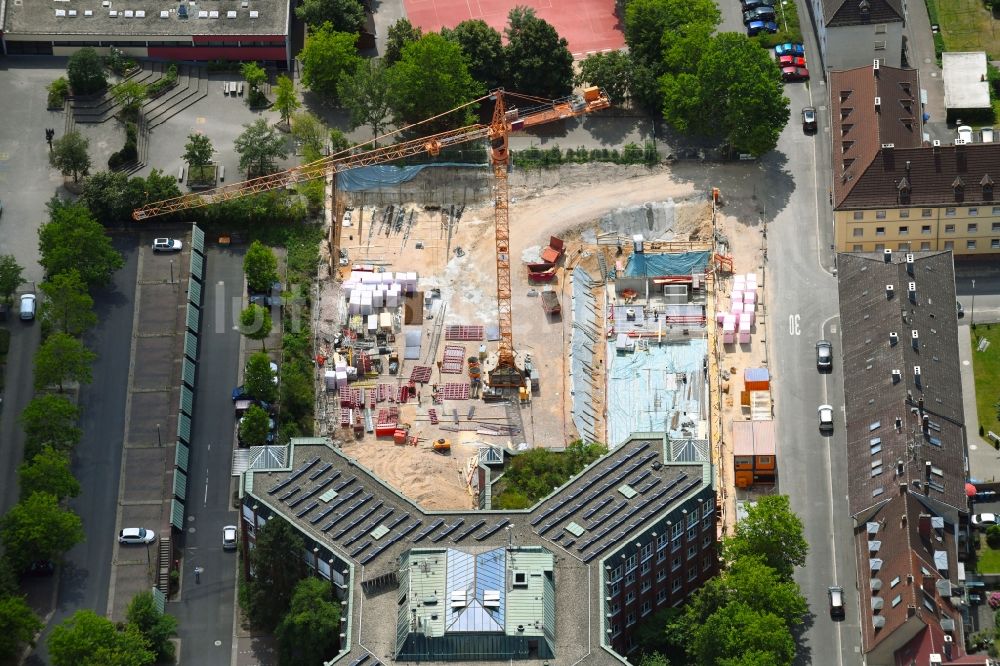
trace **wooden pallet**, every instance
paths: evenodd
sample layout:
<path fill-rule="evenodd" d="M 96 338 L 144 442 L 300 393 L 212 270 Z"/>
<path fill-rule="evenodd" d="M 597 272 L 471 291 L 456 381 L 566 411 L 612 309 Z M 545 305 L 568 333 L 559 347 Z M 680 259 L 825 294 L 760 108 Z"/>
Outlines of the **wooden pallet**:
<path fill-rule="evenodd" d="M 484 326 L 451 325 L 445 327 L 445 340 L 454 341 L 482 341 L 484 336 Z"/>
<path fill-rule="evenodd" d="M 457 345 L 446 345 L 441 366 L 441 372 L 448 374 L 461 374 L 463 370 L 463 366 L 465 357 L 465 347 Z"/>

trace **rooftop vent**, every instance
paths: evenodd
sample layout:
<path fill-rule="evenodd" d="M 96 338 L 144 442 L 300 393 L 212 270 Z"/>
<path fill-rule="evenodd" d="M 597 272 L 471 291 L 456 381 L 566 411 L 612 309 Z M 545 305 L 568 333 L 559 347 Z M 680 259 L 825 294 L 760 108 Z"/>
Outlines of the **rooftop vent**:
<path fill-rule="evenodd" d="M 889 333 L 890 346 L 894 346 L 898 343 L 899 337 L 897 332 L 893 331 Z"/>
<path fill-rule="evenodd" d="M 133 10 L 124 10 L 122 15 L 126 18 L 133 18 L 135 13 Z"/>
<path fill-rule="evenodd" d="M 513 587 L 527 587 L 527 574 L 524 572 L 515 572 L 513 576 Z"/>
<path fill-rule="evenodd" d="M 919 334 L 917 329 L 913 329 L 911 332 L 911 343 L 914 350 L 919 350 Z"/>
<path fill-rule="evenodd" d="M 227 19 L 236 19 L 237 17 L 237 11 L 235 10 L 228 10 L 227 13 Z"/>
<path fill-rule="evenodd" d="M 84 17 L 91 17 L 95 14 L 93 14 L 93 10 L 87 9 L 88 10 L 84 10 Z"/>
<path fill-rule="evenodd" d="M 916 295 L 917 291 L 916 286 L 916 282 L 912 281 L 908 283 L 908 295 L 911 302 L 916 302 Z"/>
<path fill-rule="evenodd" d="M 962 138 L 956 138 L 954 142 L 954 145 L 958 146 L 962 146 L 966 144 L 967 143 L 966 139 Z"/>
<path fill-rule="evenodd" d="M 55 16 L 58 17 L 65 17 L 67 12 L 63 9 L 56 9 L 55 12 Z"/>
<path fill-rule="evenodd" d="M 892 300 L 894 293 L 894 284 L 886 284 L 885 288 L 887 300 Z"/>
<path fill-rule="evenodd" d="M 899 383 L 901 380 L 901 371 L 897 369 L 893 369 L 891 372 L 892 383 L 895 384 Z"/>
<path fill-rule="evenodd" d="M 905 255 L 905 259 L 907 266 L 908 272 L 912 275 L 914 261 L 915 261 L 914 255 L 912 253 L 908 253 Z"/>
<path fill-rule="evenodd" d="M 170 14 L 168 10 L 161 10 L 159 13 L 160 18 L 169 18 L 169 14 Z"/>
<path fill-rule="evenodd" d="M 921 382 L 922 384 L 921 375 L 921 366 L 914 366 L 913 369 L 914 379 L 915 385 L 916 383 L 917 388 L 921 388 Z"/>
<path fill-rule="evenodd" d="M 251 10 L 249 13 L 250 18 L 253 19 L 257 19 L 259 16 L 259 12 L 255 10 Z"/>
<path fill-rule="evenodd" d="M 218 10 L 210 10 L 209 13 L 209 18 L 214 19 L 218 19 L 220 14 Z"/>
<path fill-rule="evenodd" d="M 117 17 L 118 15 L 118 11 L 116 10 L 109 10 L 109 17 Z"/>
<path fill-rule="evenodd" d="M 880 63 L 879 59 L 874 59 L 873 64 L 873 70 L 877 72 L 880 68 Z"/>
<path fill-rule="evenodd" d="M 136 10 L 135 13 L 135 17 L 138 18 L 144 18 L 146 14 L 145 10 Z"/>
<path fill-rule="evenodd" d="M 894 147 L 894 143 L 884 143 L 880 145 L 882 149 L 893 149 Z M 878 106 L 878 102 L 879 98 L 876 98 L 876 106 Z"/>
<path fill-rule="evenodd" d="M 874 106 L 876 111 L 880 111 L 881 101 L 881 97 L 879 96 L 875 96 L 874 101 Z"/>
<path fill-rule="evenodd" d="M 886 264 L 891 263 L 892 254 L 892 250 L 890 249 L 884 249 L 883 253 L 884 261 Z"/>
<path fill-rule="evenodd" d="M 77 10 L 75 9 L 69 9 L 67 13 L 69 17 L 76 17 L 77 15 Z"/>

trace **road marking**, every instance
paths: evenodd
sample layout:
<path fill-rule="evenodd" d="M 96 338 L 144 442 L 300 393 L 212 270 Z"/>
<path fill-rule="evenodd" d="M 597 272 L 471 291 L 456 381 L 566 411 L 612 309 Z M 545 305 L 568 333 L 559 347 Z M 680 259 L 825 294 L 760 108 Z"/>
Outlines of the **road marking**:
<path fill-rule="evenodd" d="M 820 230 L 820 212 L 822 208 L 818 178 L 816 142 L 815 140 L 811 142 L 812 156 L 812 167 L 814 183 L 815 199 L 817 204 L 816 209 L 815 223 L 816 229 L 816 240 L 817 262 L 821 270 L 832 276 L 834 274 L 823 265 L 822 260 L 821 248 L 822 244 Z M 814 106 L 812 91 L 812 86 L 807 87 L 809 98 L 809 105 Z"/>
<path fill-rule="evenodd" d="M 206 475 L 204 495 L 204 505 L 207 506 L 208 491 L 209 479 L 209 471 L 206 467 Z"/>
<path fill-rule="evenodd" d="M 832 454 L 833 448 L 831 435 L 830 444 L 826 446 L 827 458 L 826 474 L 830 503 L 830 533 L 833 538 L 835 534 L 834 516 L 835 512 L 832 473 Z M 836 651 L 839 666 L 844 666 L 842 651 L 843 640 L 841 628 L 841 622 L 835 622 L 838 647 Z M 833 580 L 839 585 L 839 575 L 837 565 L 837 556 L 836 541 L 834 537 L 832 545 Z M 833 373 L 823 374 L 823 383 L 822 388 L 824 404 L 829 404 L 828 379 Z M 828 323 L 840 316 L 835 314 L 822 322 L 820 328 L 821 339 L 825 339 L 825 330 Z"/>

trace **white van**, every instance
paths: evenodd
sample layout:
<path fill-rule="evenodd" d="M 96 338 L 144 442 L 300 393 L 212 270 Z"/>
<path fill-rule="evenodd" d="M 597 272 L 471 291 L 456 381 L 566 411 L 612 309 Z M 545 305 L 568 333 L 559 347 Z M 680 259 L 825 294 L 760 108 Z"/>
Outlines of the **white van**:
<path fill-rule="evenodd" d="M 36 307 L 36 294 L 31 293 L 21 295 L 20 300 L 20 319 L 27 321 L 35 319 Z"/>

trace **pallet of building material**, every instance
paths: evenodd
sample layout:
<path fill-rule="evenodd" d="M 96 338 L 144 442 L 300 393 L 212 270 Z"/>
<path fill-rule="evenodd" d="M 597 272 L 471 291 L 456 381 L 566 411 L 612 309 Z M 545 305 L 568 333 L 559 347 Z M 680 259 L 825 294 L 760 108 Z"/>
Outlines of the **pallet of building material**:
<path fill-rule="evenodd" d="M 343 389 L 339 392 L 340 398 L 340 403 L 341 407 L 358 407 L 362 406 L 361 395 L 361 390 L 354 388 L 346 388 L 348 389 Z"/>
<path fill-rule="evenodd" d="M 382 426 L 393 425 L 397 422 L 399 414 L 398 408 L 394 407 L 379 409 L 376 421 L 377 426 L 381 427 Z"/>
<path fill-rule="evenodd" d="M 466 400 L 469 398 L 470 388 L 467 383 L 445 383 L 440 390 L 440 393 L 443 399 L 448 400 Z"/>
<path fill-rule="evenodd" d="M 465 361 L 465 350 L 464 346 L 452 345 L 445 345 L 444 354 L 440 369 L 442 373 L 451 374 L 461 374 Z"/>
<path fill-rule="evenodd" d="M 383 402 L 388 399 L 389 395 L 390 395 L 391 385 L 387 384 L 378 384 L 377 389 L 377 402 Z"/>
<path fill-rule="evenodd" d="M 351 410 L 342 408 L 341 407 L 340 412 L 339 422 L 341 427 L 347 427 L 351 422 Z"/>
<path fill-rule="evenodd" d="M 450 325 L 445 327 L 445 340 L 452 341 L 482 341 L 484 334 L 484 327 L 473 325 Z"/>
<path fill-rule="evenodd" d="M 429 366 L 415 366 L 411 372 L 410 379 L 411 382 L 422 383 L 426 383 L 431 379 L 432 368 Z"/>
<path fill-rule="evenodd" d="M 432 424 L 438 425 L 439 421 L 436 409 L 428 409 L 428 415 Z"/>

